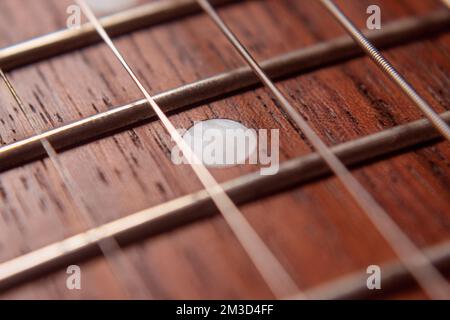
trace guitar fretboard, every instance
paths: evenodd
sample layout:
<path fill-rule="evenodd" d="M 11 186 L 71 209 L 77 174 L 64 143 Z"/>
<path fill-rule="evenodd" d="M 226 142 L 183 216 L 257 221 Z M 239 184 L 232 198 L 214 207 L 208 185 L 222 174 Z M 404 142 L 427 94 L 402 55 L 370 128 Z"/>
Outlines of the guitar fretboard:
<path fill-rule="evenodd" d="M 387 220 L 379 219 L 385 209 L 376 205 L 370 194 L 362 195 L 365 187 L 353 184 L 350 173 L 336 169 L 341 165 L 360 165 L 390 154 L 447 136 L 450 117 L 449 112 L 435 113 L 432 108 L 374 48 L 384 49 L 417 39 L 417 34 L 424 38 L 446 30 L 450 23 L 450 14 L 443 8 L 423 16 L 396 20 L 385 25 L 381 30 L 365 32 L 367 39 L 350 23 L 347 30 L 357 41 L 346 35 L 260 61 L 261 69 L 245 66 L 230 70 L 156 94 L 151 99 L 166 113 L 221 100 L 225 96 L 239 95 L 260 86 L 259 78 L 266 75 L 273 79 L 279 80 L 332 65 L 337 65 L 364 55 L 364 48 L 399 85 L 390 89 L 403 91 L 428 118 L 400 125 L 336 145 L 329 149 L 291 159 L 282 163 L 279 172 L 273 176 L 261 176 L 255 173 L 242 175 L 221 185 L 233 203 L 240 204 L 263 198 L 281 190 L 327 176 L 334 172 L 341 180 L 400 258 L 402 265 L 395 262 L 385 265 L 390 281 L 406 280 L 411 274 L 431 298 L 445 297 L 448 286 L 435 267 L 442 267 L 447 259 L 449 245 L 443 242 L 438 246 L 420 252 L 401 229 L 391 232 L 388 222 L 398 226 L 386 215 Z M 0 286 L 7 289 L 42 273 L 46 273 L 70 261 L 75 262 L 99 248 L 105 253 L 101 245 L 111 238 L 116 245 L 104 245 L 111 253 L 111 263 L 117 265 L 128 264 L 127 260 L 115 260 L 121 245 L 142 235 L 159 234 L 168 229 L 179 227 L 215 212 L 210 190 L 206 189 L 177 198 L 147 209 L 128 214 L 124 217 L 105 224 L 95 221 L 92 229 L 5 262 L 0 265 Z M 147 98 L 127 103 L 93 115 L 59 125 L 40 133 L 39 123 L 31 126 L 35 131 L 34 135 L 0 147 L 0 168 L 5 172 L 18 169 L 22 165 L 50 156 L 56 167 L 65 168 L 65 164 L 59 160 L 60 153 L 68 149 L 75 150 L 114 135 L 117 131 L 142 122 L 157 120 Z M 95 29 L 90 23 L 77 30 L 65 30 L 2 49 L 0 53 L 0 67 L 10 72 L 18 68 L 41 61 L 46 61 L 57 55 L 86 47 L 100 41 Z M 111 36 L 127 35 L 139 29 L 181 19 L 195 13 L 202 13 L 196 1 L 161 1 L 103 18 L 100 22 Z M 360 275 L 355 275 L 338 282 L 297 293 L 298 297 L 312 296 L 337 298 L 350 297 L 361 292 Z M 28 108 L 35 108 L 21 101 L 16 85 L 4 75 L 5 81 L 26 116 Z M 345 25 L 351 21 L 330 1 L 321 1 Z M 63 170 L 59 169 L 61 176 L 69 187 L 75 179 L 72 175 L 69 180 Z M 214 18 L 215 10 L 204 1 L 199 1 L 210 15 Z M 318 136 L 316 141 L 307 135 L 314 147 L 323 141 Z M 235 1 L 213 1 L 214 5 L 230 4 Z M 294 121 L 303 133 L 307 128 Z M 84 200 L 80 199 L 77 207 L 85 207 Z M 276 105 L 283 105 L 281 93 Z M 327 160 L 326 152 L 337 159 Z M 224 24 L 221 31 L 229 32 Z M 334 290 L 333 285 L 344 289 Z M 87 205 L 85 209 L 88 214 L 90 209 Z M 277 98 L 277 91 L 271 91 Z M 223 21 L 217 20 L 219 27 Z"/>

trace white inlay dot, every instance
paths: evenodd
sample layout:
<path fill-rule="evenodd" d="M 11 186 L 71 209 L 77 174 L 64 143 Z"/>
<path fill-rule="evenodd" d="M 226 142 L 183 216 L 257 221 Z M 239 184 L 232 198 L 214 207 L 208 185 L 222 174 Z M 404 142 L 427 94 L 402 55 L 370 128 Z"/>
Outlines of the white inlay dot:
<path fill-rule="evenodd" d="M 87 0 L 88 4 L 95 13 L 99 15 L 111 14 L 125 10 L 137 5 L 138 1 L 136 0 Z"/>
<path fill-rule="evenodd" d="M 184 133 L 183 138 L 202 162 L 205 165 L 209 167 L 221 167 L 242 164 L 257 150 L 257 136 L 255 130 L 250 130 L 239 122 L 227 119 L 211 119 L 202 121 L 196 123 Z"/>

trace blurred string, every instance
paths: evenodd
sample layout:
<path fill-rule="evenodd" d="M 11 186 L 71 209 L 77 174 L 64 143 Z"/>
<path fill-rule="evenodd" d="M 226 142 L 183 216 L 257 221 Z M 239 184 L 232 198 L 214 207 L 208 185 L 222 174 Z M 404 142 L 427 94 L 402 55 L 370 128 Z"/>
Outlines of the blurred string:
<path fill-rule="evenodd" d="M 393 249 L 401 261 L 428 295 L 433 299 L 450 299 L 450 287 L 445 279 L 428 259 L 370 194 L 358 181 L 332 151 L 326 145 L 291 104 L 265 73 L 257 62 L 227 26 L 207 0 L 196 0 L 201 7 L 226 37 L 259 78 L 275 97 L 282 108 L 295 123 L 298 128 L 302 131 L 317 151 L 376 228 Z"/>
<path fill-rule="evenodd" d="M 88 19 L 125 69 L 145 97 L 149 105 L 157 115 L 161 122 L 183 154 L 185 158 L 190 160 L 191 167 L 218 209 L 250 259 L 274 295 L 278 298 L 298 292 L 299 288 L 289 274 L 246 219 L 221 186 L 193 152 L 188 144 L 184 140 L 171 122 L 151 96 L 137 77 L 115 45 L 85 0 L 76 0 L 76 2 L 81 8 Z"/>
<path fill-rule="evenodd" d="M 133 297 L 137 298 L 142 296 L 139 289 L 141 281 L 136 277 L 137 273 L 134 267 L 121 253 L 121 249 L 114 237 L 106 237 L 97 243 L 101 251 L 111 268 L 116 279 L 120 280 L 124 286 L 125 294 L 129 297 Z M 92 228 L 96 226 L 95 220 L 86 205 L 83 199 L 82 193 L 76 184 L 70 172 L 62 163 L 56 150 L 46 138 L 42 138 L 40 141 L 48 156 L 63 182 L 70 196 L 77 208 L 81 213 L 84 220 L 88 227 Z M 26 109 L 23 102 L 19 96 L 16 90 L 2 69 L 0 69 L 0 76 L 6 85 L 20 109 L 25 116 L 28 123 L 36 135 L 41 133 L 38 123 L 31 112 Z M 42 258 L 40 257 L 32 257 L 38 262 Z M 61 247 L 61 254 L 65 253 L 65 248 Z M 89 233 L 86 233 L 86 237 L 89 237 Z M 46 257 L 42 257 L 44 261 Z M 136 272 L 129 272 L 133 270 Z M 60 219 L 59 215 L 56 216 Z"/>

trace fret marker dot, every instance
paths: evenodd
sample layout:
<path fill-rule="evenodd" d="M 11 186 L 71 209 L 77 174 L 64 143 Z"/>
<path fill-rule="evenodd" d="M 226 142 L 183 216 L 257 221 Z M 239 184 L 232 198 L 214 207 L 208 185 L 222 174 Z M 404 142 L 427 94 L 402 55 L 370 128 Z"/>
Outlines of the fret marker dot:
<path fill-rule="evenodd" d="M 136 0 L 87 0 L 88 4 L 95 13 L 101 15 L 110 14 L 122 11 L 130 8 L 137 5 L 138 1 Z"/>
<path fill-rule="evenodd" d="M 183 138 L 206 167 L 226 167 L 244 163 L 257 149 L 257 136 L 255 130 L 250 130 L 239 122 L 227 119 L 209 119 L 211 120 L 200 121 L 196 123 L 184 133 Z M 241 140 L 241 143 L 236 142 Z"/>

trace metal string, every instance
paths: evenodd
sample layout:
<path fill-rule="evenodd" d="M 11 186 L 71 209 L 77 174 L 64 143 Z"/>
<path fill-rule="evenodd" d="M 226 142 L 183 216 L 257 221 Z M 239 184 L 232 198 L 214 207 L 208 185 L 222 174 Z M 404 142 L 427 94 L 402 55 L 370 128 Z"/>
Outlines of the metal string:
<path fill-rule="evenodd" d="M 128 272 L 135 267 L 120 254 L 121 249 L 114 237 L 107 237 L 98 242 L 98 246 L 105 257 L 112 270 L 115 277 L 123 282 L 127 296 L 132 297 L 139 297 L 142 295 L 137 291 L 139 280 L 133 276 L 137 274 Z M 93 218 L 83 200 L 79 189 L 74 182 L 70 172 L 62 163 L 55 149 L 46 138 L 42 138 L 40 141 L 48 156 L 63 182 L 67 188 L 70 196 L 81 213 L 89 228 L 97 226 Z M 0 67 L 0 76 L 6 85 L 20 109 L 25 116 L 28 123 L 36 134 L 40 134 L 39 126 L 35 118 L 24 106 L 24 104 L 14 87 Z M 89 238 L 89 232 L 85 235 Z"/>
<path fill-rule="evenodd" d="M 197 0 L 198 3 L 219 28 L 236 49 L 276 98 L 282 107 L 308 139 L 327 164 L 339 179 L 370 220 L 393 249 L 403 264 L 411 273 L 418 283 L 432 299 L 450 299 L 450 287 L 445 279 L 415 244 L 408 237 L 395 222 L 365 189 L 313 130 L 268 77 L 256 61 L 226 25 L 207 0 Z"/>
<path fill-rule="evenodd" d="M 340 9 L 336 6 L 332 0 L 321 0 L 321 2 L 326 9 L 332 14 L 351 36 L 369 56 L 398 86 L 416 105 L 424 114 L 438 131 L 448 140 L 450 140 L 450 127 L 445 122 L 416 91 L 405 79 L 386 59 L 380 52 L 356 27 Z"/>
<path fill-rule="evenodd" d="M 97 18 L 84 0 L 75 0 L 82 10 L 88 19 L 128 73 L 142 93 L 174 141 L 180 149 L 186 159 L 190 159 L 192 168 L 219 210 L 230 228 L 270 289 L 277 298 L 285 296 L 299 290 L 295 282 L 279 261 L 252 227 L 213 176 L 193 152 L 190 147 L 183 139 L 174 126 L 142 84 L 115 45 Z"/>

